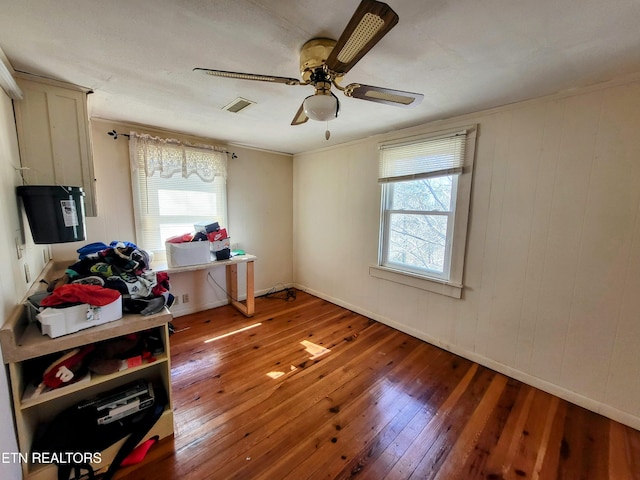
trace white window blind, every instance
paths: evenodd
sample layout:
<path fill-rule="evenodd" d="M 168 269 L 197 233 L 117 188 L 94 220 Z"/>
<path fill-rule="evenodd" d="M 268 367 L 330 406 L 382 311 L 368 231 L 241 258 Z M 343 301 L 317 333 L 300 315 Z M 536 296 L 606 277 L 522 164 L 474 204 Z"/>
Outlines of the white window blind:
<path fill-rule="evenodd" d="M 192 232 L 194 223 L 218 221 L 222 227 L 227 225 L 226 185 L 227 171 L 227 154 L 216 147 L 205 145 L 193 145 L 170 139 L 162 139 L 132 132 L 130 136 L 130 155 L 132 174 L 132 185 L 137 238 L 136 242 L 140 247 L 153 252 L 160 259 L 164 258 L 165 240 L 170 237 Z"/>
<path fill-rule="evenodd" d="M 384 183 L 454 174 L 461 173 L 464 167 L 466 136 L 466 130 L 449 135 L 430 138 L 420 141 L 416 140 L 380 146 L 379 177 L 379 182 Z"/>

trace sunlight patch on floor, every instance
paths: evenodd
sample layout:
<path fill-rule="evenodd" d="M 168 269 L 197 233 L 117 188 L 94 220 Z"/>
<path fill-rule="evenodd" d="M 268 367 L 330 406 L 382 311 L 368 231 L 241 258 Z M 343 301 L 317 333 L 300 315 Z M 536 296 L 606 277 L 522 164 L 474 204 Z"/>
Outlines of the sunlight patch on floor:
<path fill-rule="evenodd" d="M 290 366 L 290 370 L 289 372 L 279 371 L 274 371 L 267 373 L 267 374 L 270 378 L 275 379 L 279 378 L 283 376 L 287 373 L 291 373 L 298 369 L 294 366 L 292 365 Z"/>
<path fill-rule="evenodd" d="M 262 323 L 255 323 L 257 324 L 250 325 L 236 330 L 231 332 L 226 333 L 222 335 L 209 339 L 205 340 L 204 343 L 208 343 L 224 338 L 228 337 L 235 334 L 243 332 L 262 325 Z"/>
<path fill-rule="evenodd" d="M 305 340 L 300 342 L 305 348 L 306 351 L 311 355 L 310 360 L 314 360 L 330 352 L 331 350 L 321 346 Z"/>
<path fill-rule="evenodd" d="M 315 360 L 326 354 L 330 352 L 331 350 L 321 346 L 305 340 L 299 343 L 304 346 L 306 352 L 310 355 L 309 360 Z M 292 365 L 291 364 L 289 372 L 281 371 L 272 371 L 267 373 L 266 375 L 273 379 L 277 379 L 287 374 L 293 373 L 298 368 Z"/>

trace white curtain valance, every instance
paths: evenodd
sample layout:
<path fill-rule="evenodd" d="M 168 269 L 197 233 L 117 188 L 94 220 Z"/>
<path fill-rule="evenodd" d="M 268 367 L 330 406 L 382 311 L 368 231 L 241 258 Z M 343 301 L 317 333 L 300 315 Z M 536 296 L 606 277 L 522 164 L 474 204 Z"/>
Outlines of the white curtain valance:
<path fill-rule="evenodd" d="M 146 134 L 139 134 L 132 131 L 130 135 L 130 157 L 133 171 L 142 167 L 147 177 L 151 177 L 157 172 L 161 178 L 169 178 L 178 172 L 184 179 L 193 174 L 197 175 L 203 182 L 212 182 L 217 177 L 227 178 L 227 156 L 226 152 L 214 146 L 198 144 L 194 145 L 174 139 L 164 139 Z"/>

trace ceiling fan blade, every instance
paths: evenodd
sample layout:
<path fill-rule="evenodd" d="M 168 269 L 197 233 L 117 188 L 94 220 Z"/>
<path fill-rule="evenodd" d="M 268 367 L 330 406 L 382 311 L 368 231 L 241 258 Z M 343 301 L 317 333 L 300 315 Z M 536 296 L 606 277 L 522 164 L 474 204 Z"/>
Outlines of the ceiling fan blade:
<path fill-rule="evenodd" d="M 307 122 L 309 119 L 304 111 L 303 104 L 301 104 L 301 105 L 293 119 L 291 123 L 292 127 L 294 125 L 299 125 Z"/>
<path fill-rule="evenodd" d="M 399 17 L 387 4 L 373 0 L 362 0 L 327 59 L 326 64 L 331 71 L 340 74 L 348 72 L 353 66 L 397 24 Z"/>
<path fill-rule="evenodd" d="M 407 108 L 412 108 L 420 104 L 424 97 L 423 94 L 402 91 L 373 86 L 358 84 L 353 83 L 344 88 L 345 95 L 351 97 L 389 105 Z"/>
<path fill-rule="evenodd" d="M 278 83 L 289 85 L 300 85 L 301 83 L 298 79 L 292 78 L 246 73 L 207 69 L 205 68 L 194 68 L 193 71 L 200 71 L 208 75 L 226 78 L 240 79 Z"/>

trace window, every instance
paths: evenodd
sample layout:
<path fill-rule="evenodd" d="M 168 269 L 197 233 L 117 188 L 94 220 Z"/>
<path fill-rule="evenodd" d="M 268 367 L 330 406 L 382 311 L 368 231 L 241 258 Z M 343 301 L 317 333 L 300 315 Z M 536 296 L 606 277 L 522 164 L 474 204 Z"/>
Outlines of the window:
<path fill-rule="evenodd" d="M 227 154 L 211 146 L 186 144 L 175 140 L 167 140 L 131 132 L 130 139 L 130 151 L 137 243 L 141 248 L 153 252 L 155 258 L 161 261 L 165 260 L 165 240 L 170 237 L 192 232 L 196 223 L 217 221 L 220 225 L 227 226 L 226 186 L 227 168 Z"/>
<path fill-rule="evenodd" d="M 382 186 L 382 200 L 379 257 L 378 267 L 371 270 L 372 275 L 453 296 L 459 297 L 462 286 L 462 276 L 476 129 L 471 127 L 463 130 L 410 140 L 382 145 L 380 149 L 380 161 L 379 180 Z"/>

